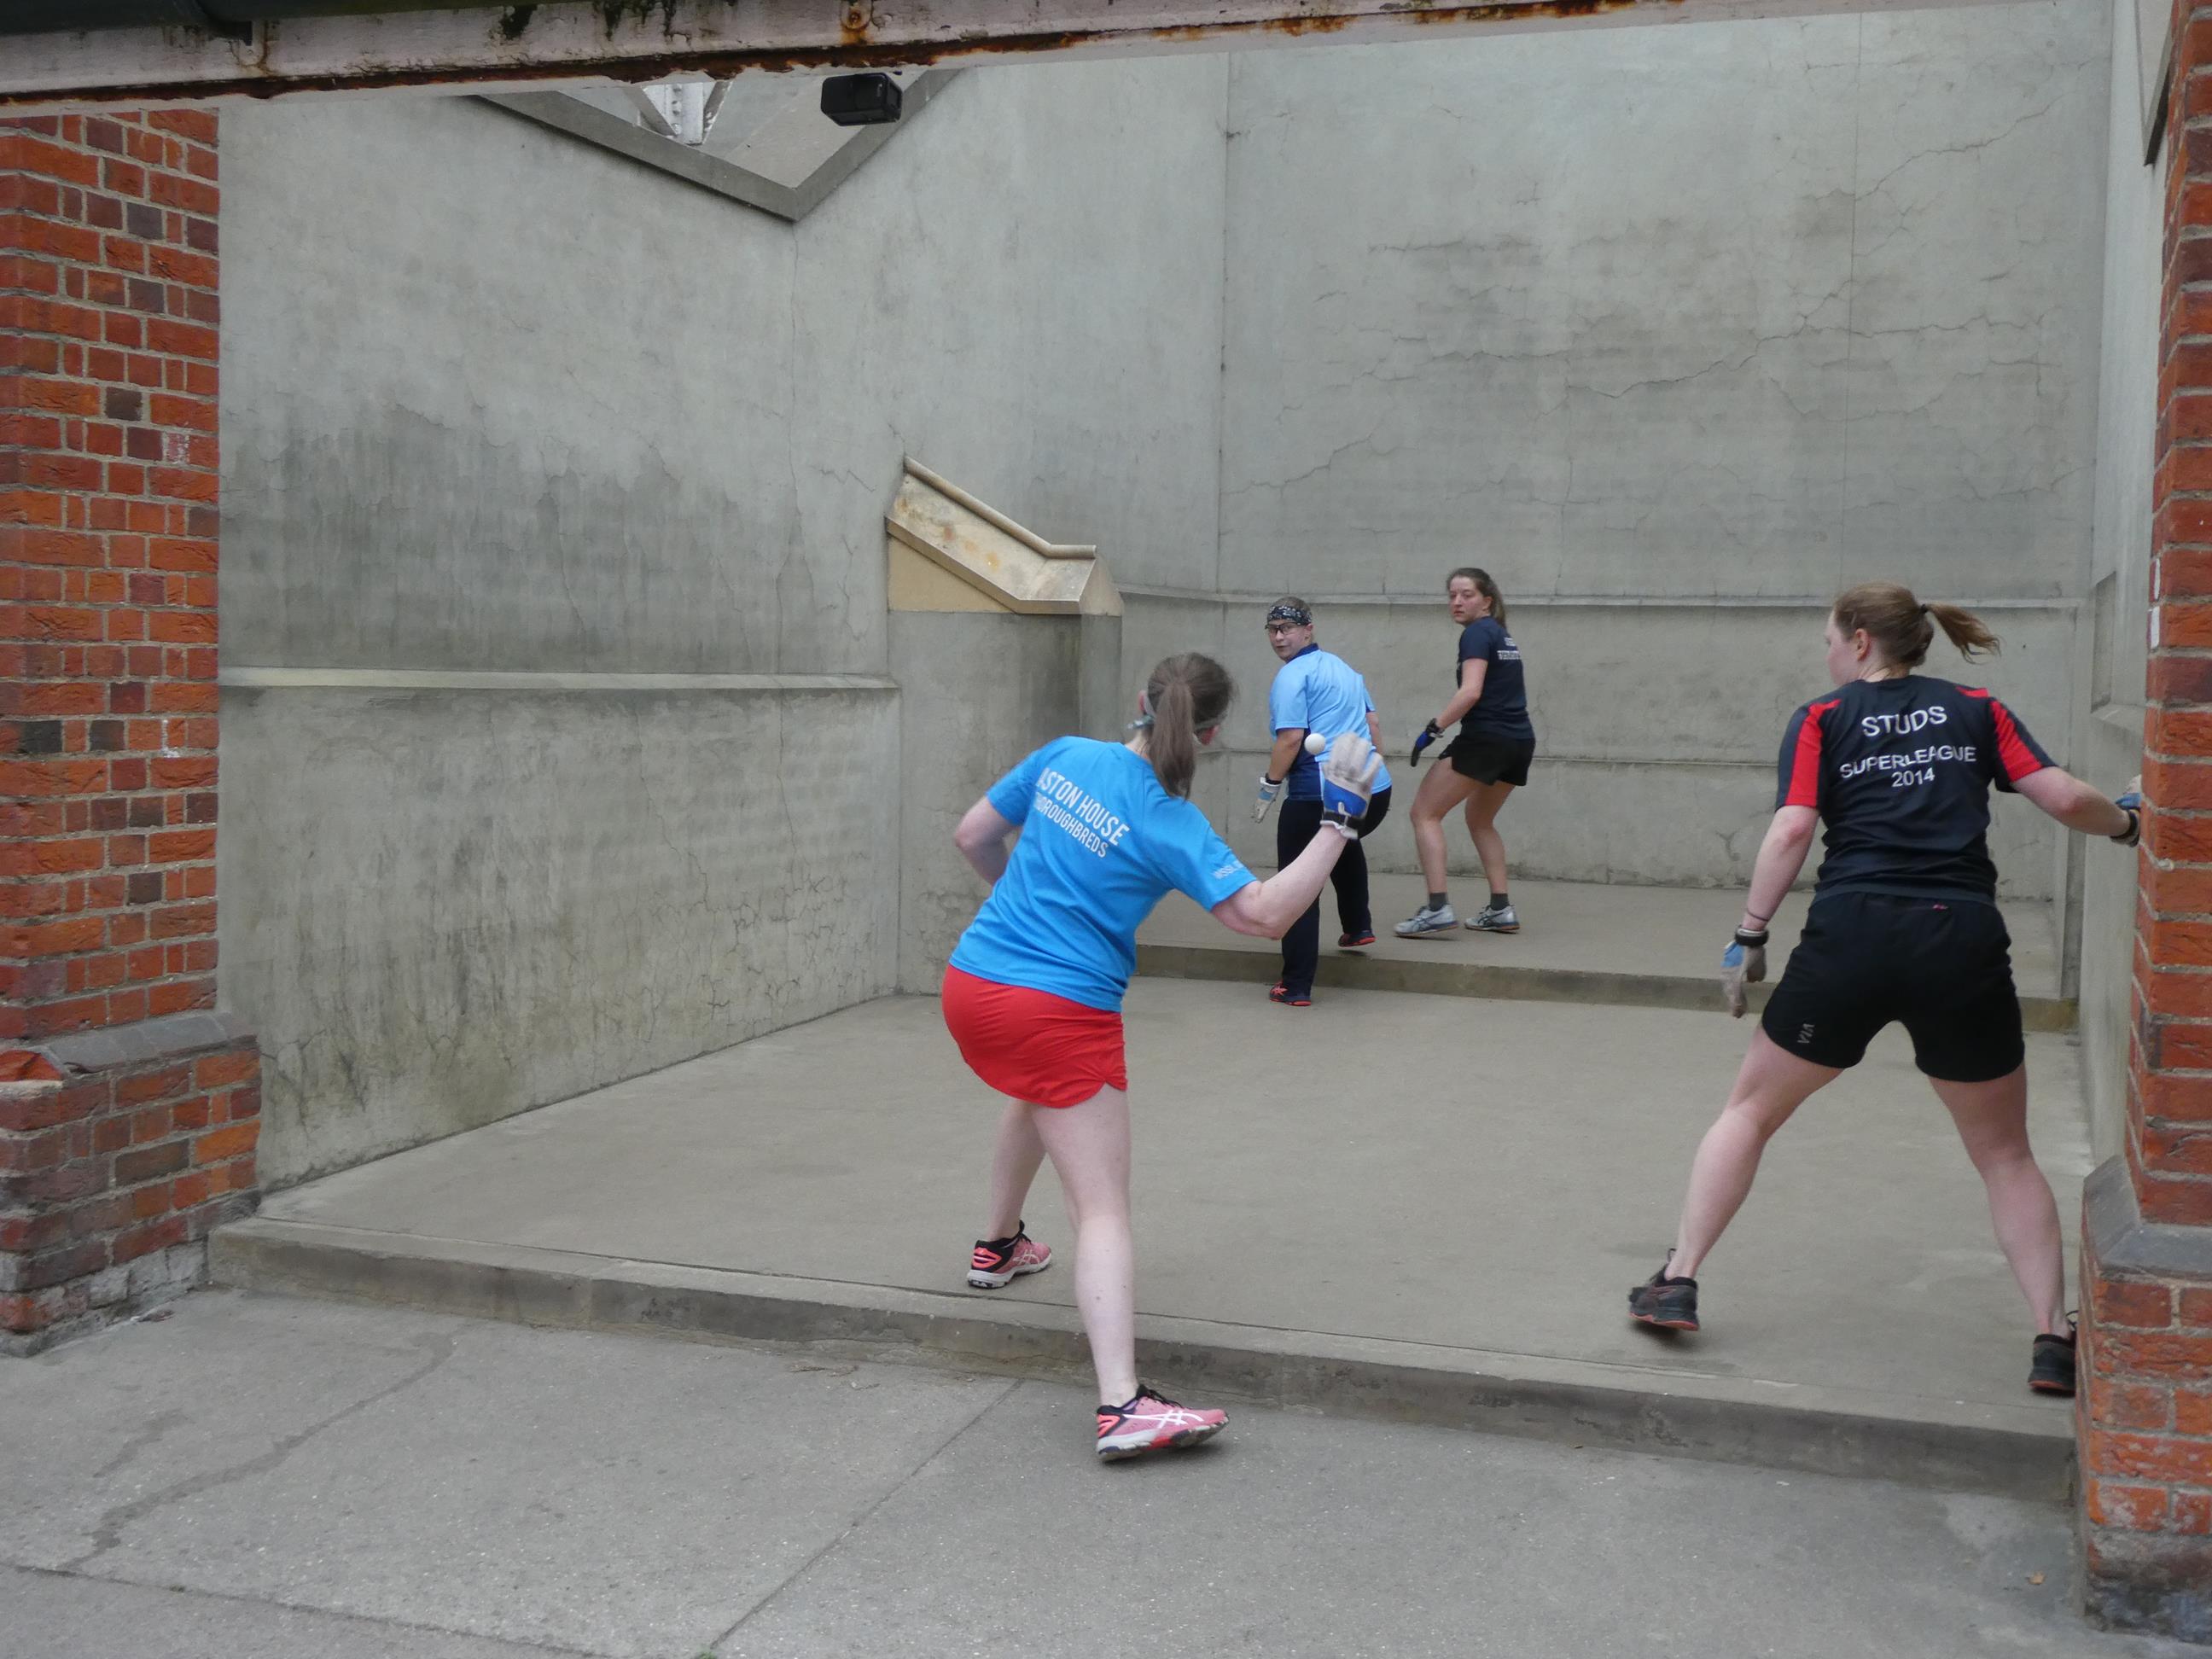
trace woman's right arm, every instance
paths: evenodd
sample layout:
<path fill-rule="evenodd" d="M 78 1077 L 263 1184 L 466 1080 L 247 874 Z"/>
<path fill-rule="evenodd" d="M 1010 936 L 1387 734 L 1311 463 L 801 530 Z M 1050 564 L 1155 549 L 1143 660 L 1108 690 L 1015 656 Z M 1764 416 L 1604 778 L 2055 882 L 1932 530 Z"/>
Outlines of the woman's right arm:
<path fill-rule="evenodd" d="M 1370 806 L 1382 759 L 1367 741 L 1352 733 L 1343 733 L 1329 747 L 1320 763 L 1323 821 L 1318 831 L 1294 860 L 1269 879 L 1251 881 L 1211 908 L 1211 914 L 1233 932 L 1279 939 L 1318 897 L 1346 842 L 1357 838 L 1350 826 L 1363 819 Z"/>
<path fill-rule="evenodd" d="M 1294 860 L 1269 878 L 1252 882 L 1212 908 L 1214 917 L 1234 933 L 1279 939 L 1316 900 L 1348 838 L 1326 824 Z"/>
<path fill-rule="evenodd" d="M 2118 839 L 2129 834 L 2133 817 L 2124 808 L 2059 767 L 2050 765 L 2014 781 L 2014 790 L 2069 830 Z"/>
<path fill-rule="evenodd" d="M 1486 678 L 1487 659 L 1471 657 L 1462 661 L 1460 689 L 1433 723 L 1441 732 L 1463 719 L 1480 701 Z"/>
<path fill-rule="evenodd" d="M 954 842 L 969 863 L 987 883 L 994 886 L 1006 867 L 1008 858 L 1007 841 L 1018 827 L 1001 815 L 986 798 L 981 799 L 964 814 L 954 833 Z"/>

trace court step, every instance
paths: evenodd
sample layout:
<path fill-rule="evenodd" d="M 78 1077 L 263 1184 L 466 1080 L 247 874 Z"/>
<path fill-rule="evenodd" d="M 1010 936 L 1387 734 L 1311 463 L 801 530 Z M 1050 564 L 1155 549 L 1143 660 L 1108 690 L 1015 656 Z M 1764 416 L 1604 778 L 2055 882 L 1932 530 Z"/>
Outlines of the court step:
<path fill-rule="evenodd" d="M 1139 1319 L 1140 1371 L 1149 1380 L 1187 1397 L 1473 1431 L 2053 1503 L 2069 1496 L 2075 1468 L 2071 1417 L 2045 1401 L 1974 1405 L 1935 1397 L 1777 1382 L 1724 1375 L 1148 1315 Z M 366 1301 L 533 1325 L 763 1345 L 834 1359 L 890 1360 L 949 1370 L 1075 1382 L 1088 1379 L 1087 1350 L 1073 1309 L 997 1294 L 951 1294 L 263 1218 L 222 1227 L 211 1238 L 211 1276 L 218 1285 L 250 1291 Z"/>
<path fill-rule="evenodd" d="M 1717 976 L 1618 971 L 1447 957 L 1439 945 L 1434 956 L 1420 958 L 1322 950 L 1316 981 L 1320 988 L 1401 992 L 1479 999 L 1650 1007 L 1711 1012 L 1724 1008 Z M 1147 976 L 1272 984 L 1280 973 L 1280 962 L 1272 944 L 1263 950 L 1237 945 L 1213 946 L 1139 939 L 1137 972 Z M 2064 1033 L 2075 1030 L 2079 1009 L 2074 999 L 2025 994 L 2021 998 L 2024 1025 L 2029 1031 Z M 1753 1008 L 1762 1008 L 1771 984 L 1752 988 Z"/>

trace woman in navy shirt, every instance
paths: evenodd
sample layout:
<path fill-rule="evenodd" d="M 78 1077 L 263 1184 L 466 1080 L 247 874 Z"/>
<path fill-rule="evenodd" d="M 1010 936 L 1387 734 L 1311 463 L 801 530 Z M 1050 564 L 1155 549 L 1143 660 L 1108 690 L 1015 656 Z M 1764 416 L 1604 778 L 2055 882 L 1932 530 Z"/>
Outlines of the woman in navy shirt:
<path fill-rule="evenodd" d="M 2018 793 L 2067 828 L 2135 846 L 2141 828 L 2132 794 L 2112 802 L 2056 766 L 2007 707 L 1989 692 L 1917 674 L 1938 626 L 1968 658 L 1998 644 L 1981 620 L 1955 605 L 1922 604 L 1901 584 L 1870 582 L 1840 596 L 1826 623 L 1826 666 L 1837 690 L 1800 708 L 1788 722 L 1780 755 L 1777 812 L 1759 853 L 1744 915 L 1723 957 L 1723 986 L 1732 1015 L 1746 1012 L 1745 984 L 1764 979 L 1767 922 L 1802 868 L 1818 823 L 1826 824 L 1826 853 L 1802 935 L 1753 1035 L 1727 1106 L 1698 1148 L 1675 1246 L 1658 1273 L 1629 1292 L 1632 1318 L 1676 1331 L 1698 1329 L 1696 1271 L 1748 1194 L 1765 1144 L 1807 1097 L 1859 1061 L 1874 1036 L 1893 1020 L 1906 1026 L 1917 1064 L 1949 1112 L 1985 1188 L 1998 1240 L 2035 1319 L 2029 1385 L 2045 1393 L 2075 1393 L 2075 1340 L 2063 1323 L 2063 1273 L 2058 1211 L 2029 1146 L 2021 1018 L 1986 840 L 1990 789 Z"/>
<path fill-rule="evenodd" d="M 1133 1355 L 1133 1260 L 1128 1216 L 1130 1134 L 1121 1007 L 1135 960 L 1135 932 L 1167 890 L 1182 890 L 1234 932 L 1278 939 L 1315 901 L 1342 850 L 1356 841 L 1381 763 L 1366 738 L 1341 736 L 1321 760 L 1324 829 L 1289 866 L 1265 882 L 1254 877 L 1188 799 L 1199 747 L 1212 741 L 1231 702 L 1231 682 L 1217 662 L 1194 653 L 1164 659 L 1147 681 L 1133 737 L 1124 744 L 1065 737 L 1032 753 L 969 809 L 955 832 L 956 844 L 993 890 L 951 954 L 943 988 L 943 1015 L 964 1060 L 983 1081 L 1010 1097 L 997 1134 L 989 1220 L 971 1255 L 969 1284 L 992 1290 L 1048 1265 L 1050 1250 L 1026 1236 L 1020 1211 L 1042 1158 L 1051 1157 L 1077 1230 L 1076 1296 L 1097 1376 L 1097 1452 L 1108 1460 L 1206 1440 L 1226 1424 L 1224 1413 L 1187 1409 L 1138 1384 Z"/>
<path fill-rule="evenodd" d="M 1490 886 L 1486 907 L 1464 923 L 1470 931 L 1516 933 L 1520 924 L 1509 896 L 1505 848 L 1494 823 L 1513 788 L 1526 784 L 1536 741 L 1527 706 L 1521 650 L 1505 627 L 1505 604 L 1493 579 L 1478 568 L 1453 571 L 1446 586 L 1450 615 L 1462 626 L 1450 699 L 1442 714 L 1427 723 L 1412 747 L 1412 763 L 1456 720 L 1461 730 L 1418 788 L 1411 812 L 1415 842 L 1428 893 L 1421 908 L 1395 928 L 1400 937 L 1414 938 L 1451 933 L 1460 925 L 1448 899 L 1443 819 L 1463 802 L 1467 823 Z"/>

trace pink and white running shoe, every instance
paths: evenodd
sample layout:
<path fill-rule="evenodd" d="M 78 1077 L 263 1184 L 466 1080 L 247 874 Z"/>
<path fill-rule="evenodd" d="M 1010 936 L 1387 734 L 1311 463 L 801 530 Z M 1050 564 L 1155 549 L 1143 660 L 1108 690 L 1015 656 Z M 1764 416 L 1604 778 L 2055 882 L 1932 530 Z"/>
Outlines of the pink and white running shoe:
<path fill-rule="evenodd" d="M 1133 1399 L 1121 1407 L 1101 1405 L 1097 1407 L 1097 1455 L 1103 1461 L 1127 1459 L 1157 1449 L 1194 1446 L 1210 1438 L 1226 1426 L 1226 1414 L 1221 1411 L 1186 1408 L 1148 1387 L 1140 1387 Z"/>
<path fill-rule="evenodd" d="M 977 1240 L 966 1280 L 972 1288 L 1002 1289 L 1016 1277 L 1041 1271 L 1049 1265 L 1053 1256 L 1049 1248 L 1030 1238 L 1020 1223 L 1011 1238 L 992 1241 Z"/>

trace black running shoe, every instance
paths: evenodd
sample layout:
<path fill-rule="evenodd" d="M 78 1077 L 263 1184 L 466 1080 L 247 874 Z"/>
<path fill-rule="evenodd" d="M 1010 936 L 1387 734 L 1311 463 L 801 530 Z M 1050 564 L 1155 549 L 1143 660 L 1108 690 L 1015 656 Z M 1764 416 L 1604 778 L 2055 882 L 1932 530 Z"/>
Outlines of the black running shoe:
<path fill-rule="evenodd" d="M 2047 1333 L 2037 1334 L 2033 1341 L 2028 1386 L 2037 1392 L 2070 1397 L 2076 1394 L 2077 1340 L 2070 1319 L 2069 1331 L 2063 1334 Z"/>
<path fill-rule="evenodd" d="M 1697 1331 L 1699 1328 L 1697 1309 L 1697 1282 L 1694 1278 L 1668 1277 L 1665 1264 L 1651 1279 L 1631 1289 L 1627 1297 L 1632 1319 L 1647 1325 L 1670 1330 Z"/>

